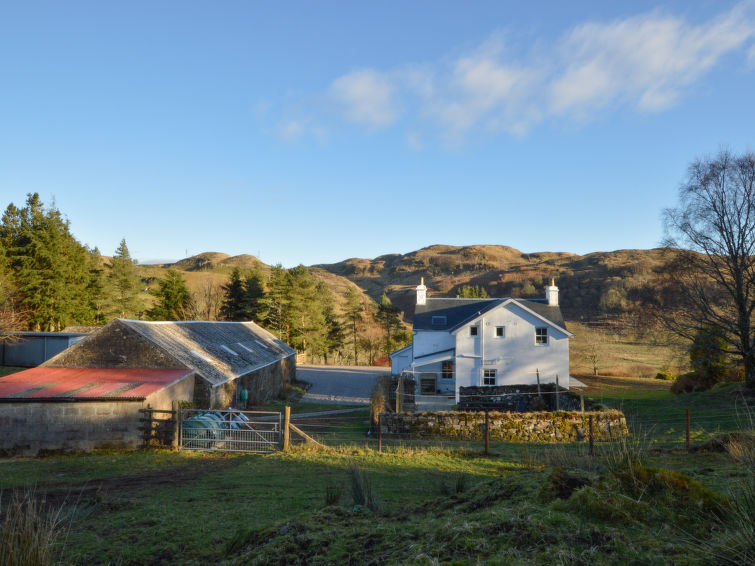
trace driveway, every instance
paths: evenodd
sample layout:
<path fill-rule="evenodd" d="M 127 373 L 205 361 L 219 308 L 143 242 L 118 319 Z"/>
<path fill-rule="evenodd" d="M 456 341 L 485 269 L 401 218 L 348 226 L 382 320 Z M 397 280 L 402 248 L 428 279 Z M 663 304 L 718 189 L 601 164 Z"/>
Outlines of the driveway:
<path fill-rule="evenodd" d="M 297 379 L 310 383 L 311 387 L 302 399 L 303 402 L 331 403 L 344 404 L 368 404 L 370 400 L 370 395 L 379 375 L 390 373 L 390 368 L 384 367 L 340 366 L 314 366 L 302 365 L 297 367 Z"/>

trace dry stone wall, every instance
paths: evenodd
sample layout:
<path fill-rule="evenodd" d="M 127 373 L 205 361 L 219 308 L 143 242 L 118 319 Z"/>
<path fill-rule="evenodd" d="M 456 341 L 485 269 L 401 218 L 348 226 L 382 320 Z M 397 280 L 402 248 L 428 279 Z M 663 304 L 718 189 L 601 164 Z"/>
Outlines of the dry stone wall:
<path fill-rule="evenodd" d="M 567 442 L 588 440 L 590 415 L 593 419 L 593 436 L 596 441 L 609 440 L 627 436 L 628 431 L 624 414 L 616 410 L 583 412 L 572 411 L 519 413 L 513 412 L 489 412 L 490 440 L 513 442 Z M 485 412 L 425 412 L 423 413 L 390 413 L 381 415 L 382 433 L 402 435 L 417 438 L 442 438 L 454 440 L 482 440 L 484 436 Z"/>

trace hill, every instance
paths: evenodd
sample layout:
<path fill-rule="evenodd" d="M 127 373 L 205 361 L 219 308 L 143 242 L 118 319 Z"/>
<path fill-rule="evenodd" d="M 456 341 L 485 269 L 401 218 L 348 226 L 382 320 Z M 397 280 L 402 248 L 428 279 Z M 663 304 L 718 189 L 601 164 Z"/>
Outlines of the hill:
<path fill-rule="evenodd" d="M 375 300 L 385 291 L 394 303 L 411 318 L 415 287 L 423 276 L 431 296 L 455 296 L 457 290 L 464 285 L 476 285 L 484 288 L 490 296 L 531 298 L 543 296 L 544 288 L 551 278 L 555 278 L 560 290 L 561 307 L 567 319 L 592 322 L 603 321 L 608 317 L 621 318 L 628 314 L 638 314 L 641 292 L 649 287 L 666 285 L 663 275 L 664 267 L 674 254 L 672 250 L 663 249 L 596 252 L 582 256 L 563 252 L 541 252 L 528 254 L 507 246 L 484 245 L 476 246 L 433 245 L 404 255 L 390 254 L 371 259 L 353 258 L 333 264 L 315 266 L 353 281 Z"/>

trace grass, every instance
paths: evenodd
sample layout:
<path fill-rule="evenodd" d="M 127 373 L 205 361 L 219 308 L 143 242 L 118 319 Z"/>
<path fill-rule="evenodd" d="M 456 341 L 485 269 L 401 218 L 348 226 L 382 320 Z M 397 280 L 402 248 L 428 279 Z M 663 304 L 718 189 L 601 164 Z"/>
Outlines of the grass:
<path fill-rule="evenodd" d="M 682 450 L 659 450 L 655 432 L 639 442 L 596 446 L 598 457 L 589 457 L 586 444 L 550 445 L 492 443 L 492 455 L 484 456 L 481 443 L 384 439 L 384 452 L 376 453 L 376 439 L 368 437 L 369 409 L 301 421 L 301 426 L 331 446 L 328 451 L 299 446 L 290 452 L 267 455 L 159 451 L 107 452 L 28 459 L 0 460 L 0 499 L 4 509 L 13 491 L 33 488 L 49 507 L 60 507 L 71 521 L 64 548 L 58 539 L 63 564 L 367 564 L 621 564 L 703 564 L 742 537 L 744 521 L 696 511 L 720 499 L 736 510 L 748 472 L 746 446 L 727 452 L 686 453 Z M 723 412 L 727 420 L 704 431 L 738 426 L 729 409 L 737 400 L 736 386 L 726 386 L 710 393 L 671 397 L 667 384 L 650 380 L 584 377 L 589 395 L 607 405 L 624 407 L 629 413 L 659 420 L 689 405 L 694 415 L 705 410 Z M 540 494 L 553 477 L 577 477 L 580 487 L 560 498 L 542 498 Z M 705 552 L 696 546 L 706 537 L 713 541 Z"/>

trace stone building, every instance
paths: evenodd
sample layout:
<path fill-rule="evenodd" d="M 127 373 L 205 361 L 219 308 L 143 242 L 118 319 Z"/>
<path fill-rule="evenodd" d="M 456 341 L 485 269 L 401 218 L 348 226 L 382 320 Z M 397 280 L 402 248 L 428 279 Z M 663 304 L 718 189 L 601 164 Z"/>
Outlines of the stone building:
<path fill-rule="evenodd" d="M 139 410 L 149 405 L 154 409 L 170 409 L 174 401 L 191 401 L 197 408 L 225 408 L 238 404 L 242 390 L 246 390 L 249 403 L 258 403 L 276 396 L 295 375 L 295 350 L 252 322 L 181 321 L 177 322 L 151 322 L 117 319 L 35 368 L 0 378 L 0 453 L 35 453 L 41 450 L 82 450 L 110 446 L 134 446 L 137 441 Z"/>

